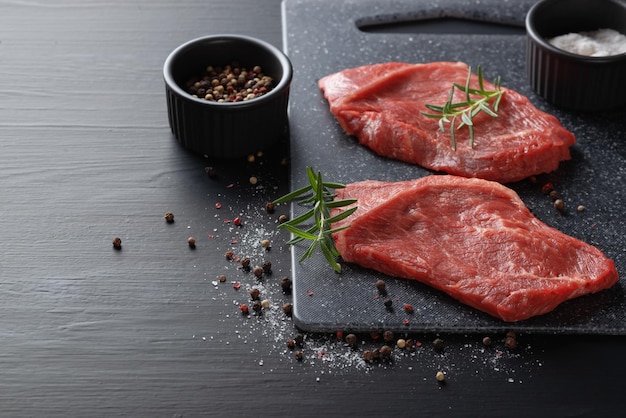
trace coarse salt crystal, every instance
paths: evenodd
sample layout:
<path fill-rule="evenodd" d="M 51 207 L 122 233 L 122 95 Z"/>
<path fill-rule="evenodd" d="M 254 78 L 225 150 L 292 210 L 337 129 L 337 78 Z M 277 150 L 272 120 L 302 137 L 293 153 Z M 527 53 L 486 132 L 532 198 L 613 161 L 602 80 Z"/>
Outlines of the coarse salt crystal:
<path fill-rule="evenodd" d="M 578 33 L 569 33 L 549 39 L 549 43 L 556 47 L 575 54 L 594 57 L 599 57 L 617 55 L 626 53 L 626 35 L 620 33 L 612 29 L 600 29 L 595 31 L 582 32 Z"/>

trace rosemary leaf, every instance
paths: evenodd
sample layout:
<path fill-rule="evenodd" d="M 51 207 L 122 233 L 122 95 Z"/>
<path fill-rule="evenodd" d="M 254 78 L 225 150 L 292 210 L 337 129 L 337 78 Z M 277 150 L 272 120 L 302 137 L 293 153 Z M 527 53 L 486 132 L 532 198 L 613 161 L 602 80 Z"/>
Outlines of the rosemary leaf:
<path fill-rule="evenodd" d="M 339 254 L 334 246 L 334 244 L 330 243 L 326 240 L 322 240 L 320 243 L 320 247 L 323 254 L 329 264 L 337 273 L 341 273 L 341 267 L 339 263 L 338 263 L 336 259 Z"/>
<path fill-rule="evenodd" d="M 345 199 L 341 200 L 336 200 L 330 201 L 325 205 L 329 208 L 333 208 L 344 207 L 355 203 L 358 201 L 355 199 Z"/>
<path fill-rule="evenodd" d="M 311 257 L 319 249 L 331 267 L 337 272 L 341 273 L 341 267 L 337 260 L 340 255 L 334 244 L 332 234 L 350 227 L 346 225 L 332 229 L 331 224 L 347 218 L 357 210 L 357 206 L 350 207 L 331 217 L 331 209 L 346 207 L 357 203 L 357 199 L 347 199 L 335 200 L 336 196 L 334 190 L 344 188 L 343 184 L 324 181 L 320 172 L 315 172 L 311 167 L 307 167 L 307 177 L 309 184 L 285 195 L 275 200 L 275 204 L 294 201 L 299 205 L 310 207 L 304 213 L 290 220 L 279 225 L 278 228 L 289 231 L 293 237 L 286 243 L 293 245 L 307 240 L 310 244 L 300 258 L 301 262 Z"/>
<path fill-rule="evenodd" d="M 477 69 L 478 88 L 470 87 L 471 75 L 472 77 L 471 67 L 468 69 L 468 73 L 465 84 L 454 82 L 450 91 L 447 102 L 442 105 L 425 104 L 426 109 L 434 113 L 426 112 L 420 112 L 423 116 L 440 119 L 438 123 L 441 132 L 446 132 L 445 125 L 450 124 L 449 131 L 452 148 L 456 151 L 457 147 L 457 143 L 455 135 L 455 131 L 464 127 L 467 127 L 470 139 L 470 145 L 473 150 L 474 146 L 474 117 L 482 112 L 492 117 L 498 117 L 497 113 L 502 96 L 504 92 L 501 88 L 501 78 L 497 77 L 494 82 L 495 90 L 485 90 L 483 73 L 482 69 L 479 65 Z M 454 102 L 454 95 L 456 89 L 464 93 L 464 101 Z M 493 100 L 493 104 L 489 105 L 491 100 Z"/>
<path fill-rule="evenodd" d="M 292 200 L 299 196 L 300 196 L 310 191 L 311 187 L 312 186 L 306 186 L 291 192 L 274 201 L 275 204 L 284 203 Z"/>
<path fill-rule="evenodd" d="M 344 219 L 348 217 L 355 212 L 357 208 L 355 207 L 354 207 L 350 209 L 342 212 L 332 217 L 328 218 L 328 222 L 331 224 L 339 221 Z"/>
<path fill-rule="evenodd" d="M 286 224 L 282 224 L 281 227 L 282 228 L 287 230 L 297 237 L 299 237 L 306 240 L 310 240 L 314 241 L 317 240 L 318 236 L 317 235 L 305 230 L 300 229 L 294 226 Z"/>

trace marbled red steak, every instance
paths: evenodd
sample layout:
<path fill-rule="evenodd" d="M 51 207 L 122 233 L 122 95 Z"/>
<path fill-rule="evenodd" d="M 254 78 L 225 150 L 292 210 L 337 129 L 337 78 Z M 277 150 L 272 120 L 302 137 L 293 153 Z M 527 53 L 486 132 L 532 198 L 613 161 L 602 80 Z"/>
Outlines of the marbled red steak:
<path fill-rule="evenodd" d="M 465 85 L 469 67 L 463 63 L 439 62 L 424 64 L 412 64 L 391 62 L 348 69 L 322 78 L 318 84 L 329 103 L 331 111 L 347 134 L 356 136 L 360 143 L 382 156 L 420 165 L 428 169 L 469 177 L 474 177 L 503 182 L 517 181 L 532 175 L 554 171 L 561 161 L 570 159 L 569 147 L 575 143 L 574 135 L 563 127 L 555 117 L 537 109 L 525 96 L 506 88 L 501 101 L 497 119 L 481 112 L 474 117 L 475 145 L 471 147 L 467 128 L 456 130 L 457 150 L 453 148 L 448 130 L 441 132 L 437 119 L 428 118 L 420 113 L 428 110 L 424 104 L 441 105 L 447 101 L 453 81 Z M 493 85 L 485 80 L 485 89 L 494 89 Z M 476 87 L 478 79 L 474 75 L 472 86 Z M 462 93 L 457 93 L 457 101 L 463 99 Z"/>
<path fill-rule="evenodd" d="M 344 260 L 397 277 L 417 280 L 445 292 L 461 302 L 506 321 L 518 321 L 549 312 L 566 300 L 608 288 L 619 280 L 614 263 L 598 249 L 544 224 L 531 213 L 514 191 L 496 182 L 449 175 L 432 175 L 420 179 L 400 182 L 364 181 L 350 184 L 344 189 L 337 190 L 337 199 L 356 198 L 359 206 L 355 213 L 333 227 L 349 223 L 350 227 L 334 235 L 337 249 Z"/>

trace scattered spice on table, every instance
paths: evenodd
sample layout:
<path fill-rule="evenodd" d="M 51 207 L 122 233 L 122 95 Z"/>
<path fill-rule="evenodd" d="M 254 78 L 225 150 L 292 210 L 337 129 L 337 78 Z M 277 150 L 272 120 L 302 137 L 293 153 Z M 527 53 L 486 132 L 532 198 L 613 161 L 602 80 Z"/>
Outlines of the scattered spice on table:
<path fill-rule="evenodd" d="M 241 259 L 241 265 L 244 270 L 248 270 L 250 269 L 250 265 L 251 261 L 249 257 L 245 257 Z"/>
<path fill-rule="evenodd" d="M 282 308 L 285 315 L 289 316 L 289 318 L 292 314 L 293 310 L 293 304 L 291 303 L 284 303 Z"/>
<path fill-rule="evenodd" d="M 435 350 L 440 352 L 444 350 L 444 343 L 443 339 L 440 338 L 436 338 L 432 343 Z"/>
<path fill-rule="evenodd" d="M 288 277 L 283 277 L 280 282 L 281 287 L 283 292 L 286 294 L 291 294 L 292 290 L 292 280 Z"/>
<path fill-rule="evenodd" d="M 380 349 L 380 353 L 381 357 L 386 359 L 390 359 L 392 354 L 392 350 L 390 346 L 388 345 L 383 345 Z"/>
<path fill-rule="evenodd" d="M 357 346 L 358 340 L 356 335 L 352 333 L 350 333 L 345 337 L 345 341 L 350 347 L 354 348 Z"/>
<path fill-rule="evenodd" d="M 253 273 L 255 277 L 259 278 L 263 277 L 264 270 L 263 269 L 261 266 L 255 266 L 253 269 Z"/>
<path fill-rule="evenodd" d="M 506 333 L 505 342 L 505 347 L 510 350 L 517 348 L 517 336 L 515 332 L 511 331 L 510 331 Z"/>
<path fill-rule="evenodd" d="M 565 208 L 565 204 L 563 200 L 561 199 L 556 199 L 554 202 L 554 206 L 558 211 L 562 212 Z"/>
<path fill-rule="evenodd" d="M 205 166 L 205 172 L 209 178 L 216 178 L 217 176 L 217 171 L 215 167 L 211 166 L 207 166 L 206 168 Z"/>

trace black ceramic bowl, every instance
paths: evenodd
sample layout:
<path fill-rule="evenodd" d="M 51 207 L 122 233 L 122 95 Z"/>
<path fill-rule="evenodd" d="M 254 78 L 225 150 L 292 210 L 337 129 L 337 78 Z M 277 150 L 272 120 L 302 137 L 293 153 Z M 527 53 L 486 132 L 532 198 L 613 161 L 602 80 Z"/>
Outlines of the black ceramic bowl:
<path fill-rule="evenodd" d="M 277 143 L 286 134 L 288 126 L 287 108 L 292 74 L 292 65 L 287 56 L 275 47 L 261 40 L 241 35 L 213 35 L 192 40 L 175 49 L 166 59 L 163 71 L 165 83 L 169 124 L 175 138 L 187 149 L 198 154 L 219 158 L 235 158 L 257 152 Z M 243 67 L 261 66 L 264 73 L 272 77 L 274 86 L 268 93 L 247 101 L 231 102 L 217 102 L 195 97 L 186 91 L 186 85 L 190 79 L 202 75 L 207 66 L 224 66 L 236 61 Z"/>
<path fill-rule="evenodd" d="M 613 29 L 626 35 L 626 0 L 541 0 L 530 9 L 526 17 L 527 42 L 526 61 L 528 78 L 534 91 L 552 104 L 565 109 L 589 112 L 612 110 L 626 105 L 626 54 L 598 57 L 586 56 L 568 52 L 552 45 L 547 41 L 555 36 L 601 29 Z"/>

